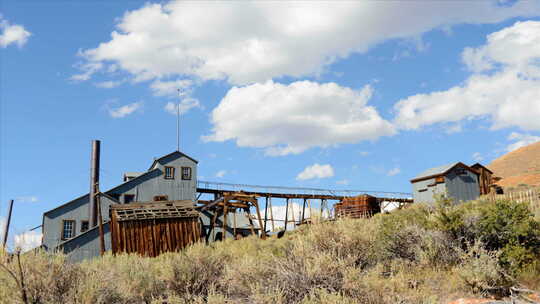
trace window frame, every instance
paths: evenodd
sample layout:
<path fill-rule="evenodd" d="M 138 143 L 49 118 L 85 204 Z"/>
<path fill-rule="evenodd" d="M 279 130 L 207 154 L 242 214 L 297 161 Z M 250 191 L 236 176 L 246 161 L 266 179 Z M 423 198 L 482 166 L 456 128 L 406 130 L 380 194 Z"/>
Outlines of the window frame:
<path fill-rule="evenodd" d="M 73 238 L 76 236 L 76 221 L 72 219 L 63 219 L 61 225 L 61 229 L 60 234 L 61 232 L 61 240 L 65 241 Z M 65 236 L 64 231 L 65 233 L 65 224 L 66 222 L 70 222 L 72 223 L 71 236 L 72 237 L 67 238 L 63 237 Z"/>
<path fill-rule="evenodd" d="M 83 233 L 89 230 L 90 228 L 89 221 L 87 220 L 81 220 L 80 231 L 82 233 Z M 86 223 L 87 226 L 85 230 L 83 230 L 84 224 Z"/>
<path fill-rule="evenodd" d="M 133 194 L 124 194 L 123 201 L 124 204 L 127 204 L 131 203 L 135 201 L 135 195 Z M 128 202 L 127 203 L 126 197 L 131 197 L 131 200 Z"/>
<path fill-rule="evenodd" d="M 164 179 L 169 180 L 174 180 L 175 178 L 175 167 L 171 166 L 165 166 L 164 169 Z M 170 176 L 167 174 L 169 169 L 170 171 L 171 169 L 171 174 Z"/>
<path fill-rule="evenodd" d="M 184 180 L 192 180 L 192 168 L 187 166 L 183 166 L 182 168 L 181 166 L 181 179 Z M 189 173 L 186 177 L 184 174 L 184 170 L 187 169 Z"/>
<path fill-rule="evenodd" d="M 156 195 L 153 197 L 153 201 L 168 201 L 168 196 L 166 195 Z"/>

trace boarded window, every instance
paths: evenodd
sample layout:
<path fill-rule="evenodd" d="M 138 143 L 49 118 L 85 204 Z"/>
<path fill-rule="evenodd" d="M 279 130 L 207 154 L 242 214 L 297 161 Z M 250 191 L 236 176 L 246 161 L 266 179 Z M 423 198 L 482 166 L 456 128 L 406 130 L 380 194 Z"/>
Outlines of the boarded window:
<path fill-rule="evenodd" d="M 192 176 L 192 172 L 191 167 L 182 167 L 182 180 L 191 180 Z"/>
<path fill-rule="evenodd" d="M 120 194 L 116 193 L 111 193 L 110 196 L 116 200 L 119 201 L 120 199 Z"/>
<path fill-rule="evenodd" d="M 75 221 L 73 220 L 63 220 L 62 225 L 62 240 L 66 240 L 74 237 L 75 233 Z"/>
<path fill-rule="evenodd" d="M 418 190 L 418 192 L 424 192 L 428 190 L 426 189 L 422 189 Z"/>
<path fill-rule="evenodd" d="M 127 204 L 133 202 L 135 198 L 135 195 L 131 194 L 125 194 L 124 197 L 124 203 Z"/>
<path fill-rule="evenodd" d="M 164 178 L 167 179 L 174 179 L 175 173 L 175 168 L 173 167 L 165 167 L 165 174 Z"/>
<path fill-rule="evenodd" d="M 89 228 L 89 221 L 85 220 L 84 220 L 82 221 L 81 222 L 81 233 L 87 231 Z"/>
<path fill-rule="evenodd" d="M 438 176 L 440 177 L 436 177 L 435 182 L 438 183 L 444 183 L 445 181 L 444 177 L 442 176 Z"/>
<path fill-rule="evenodd" d="M 159 196 L 154 196 L 154 199 L 152 200 L 157 201 L 166 201 L 168 200 L 168 196 L 166 195 L 157 195 Z"/>

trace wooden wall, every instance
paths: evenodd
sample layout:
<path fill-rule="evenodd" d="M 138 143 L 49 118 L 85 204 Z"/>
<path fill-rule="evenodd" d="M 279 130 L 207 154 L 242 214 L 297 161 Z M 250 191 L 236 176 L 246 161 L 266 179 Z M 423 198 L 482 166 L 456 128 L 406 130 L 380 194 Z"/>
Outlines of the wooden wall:
<path fill-rule="evenodd" d="M 150 219 L 142 219 L 122 221 L 118 221 L 117 217 L 112 212 L 111 231 L 112 250 L 113 254 L 120 253 L 137 253 L 144 256 L 154 257 L 162 253 L 178 251 L 201 240 L 201 231 L 200 224 L 197 217 L 170 218 Z"/>

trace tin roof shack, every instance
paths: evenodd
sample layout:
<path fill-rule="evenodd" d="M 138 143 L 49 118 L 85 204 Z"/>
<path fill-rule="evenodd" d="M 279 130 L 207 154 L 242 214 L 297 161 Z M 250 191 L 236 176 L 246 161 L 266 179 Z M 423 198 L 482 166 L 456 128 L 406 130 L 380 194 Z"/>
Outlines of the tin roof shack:
<path fill-rule="evenodd" d="M 495 188 L 494 181 L 495 183 L 496 179 L 491 170 L 479 163 L 474 164 L 470 167 L 474 169 L 478 172 L 478 176 L 480 191 L 480 195 L 484 195 L 489 194 L 492 190 L 492 188 Z"/>
<path fill-rule="evenodd" d="M 341 202 L 334 205 L 336 217 L 342 217 L 361 218 L 370 217 L 376 213 L 380 213 L 380 206 L 376 197 L 368 195 L 361 195 L 354 197 L 347 197 L 343 198 Z"/>
<path fill-rule="evenodd" d="M 105 250 L 111 250 L 111 242 L 109 222 L 109 206 L 117 204 L 124 204 L 136 202 L 177 200 L 188 200 L 194 202 L 196 198 L 197 161 L 179 151 L 175 151 L 162 157 L 155 159 L 148 170 L 140 175 L 130 174 L 124 183 L 98 194 L 104 223 Z M 43 218 L 43 248 L 49 251 L 62 251 L 68 255 L 70 260 L 79 261 L 100 255 L 99 236 L 97 226 L 92 227 L 89 223 L 89 194 L 85 194 L 77 198 L 44 213 Z"/>
<path fill-rule="evenodd" d="M 436 196 L 445 194 L 456 203 L 460 201 L 465 201 L 477 199 L 480 194 L 478 172 L 465 164 L 459 162 L 439 167 L 432 168 L 423 172 L 411 181 L 413 189 L 413 198 L 415 203 L 434 203 Z"/>

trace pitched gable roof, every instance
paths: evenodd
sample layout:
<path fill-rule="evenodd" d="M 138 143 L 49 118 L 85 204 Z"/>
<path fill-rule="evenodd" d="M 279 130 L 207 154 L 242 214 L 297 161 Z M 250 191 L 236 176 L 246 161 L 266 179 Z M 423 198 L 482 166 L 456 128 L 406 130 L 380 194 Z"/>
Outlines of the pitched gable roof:
<path fill-rule="evenodd" d="M 470 167 L 461 162 L 455 162 L 457 163 L 453 163 L 442 166 L 431 168 L 421 173 L 411 180 L 411 183 L 431 178 L 438 176 L 445 175 L 449 172 L 454 168 L 458 166 L 462 167 L 476 174 L 478 174 L 478 172 Z"/>
<path fill-rule="evenodd" d="M 492 172 L 490 169 L 483 165 L 479 163 L 475 163 L 475 164 L 469 167 L 474 168 L 479 167 L 483 168 L 487 171 L 493 174 L 493 170 Z"/>
<path fill-rule="evenodd" d="M 177 157 L 185 157 L 191 160 L 196 163 L 198 163 L 198 161 L 191 157 L 179 151 L 175 151 L 173 152 L 172 152 L 159 158 L 155 159 L 149 169 L 150 170 L 159 162 L 166 158 L 170 157 L 176 154 L 179 156 Z"/>

